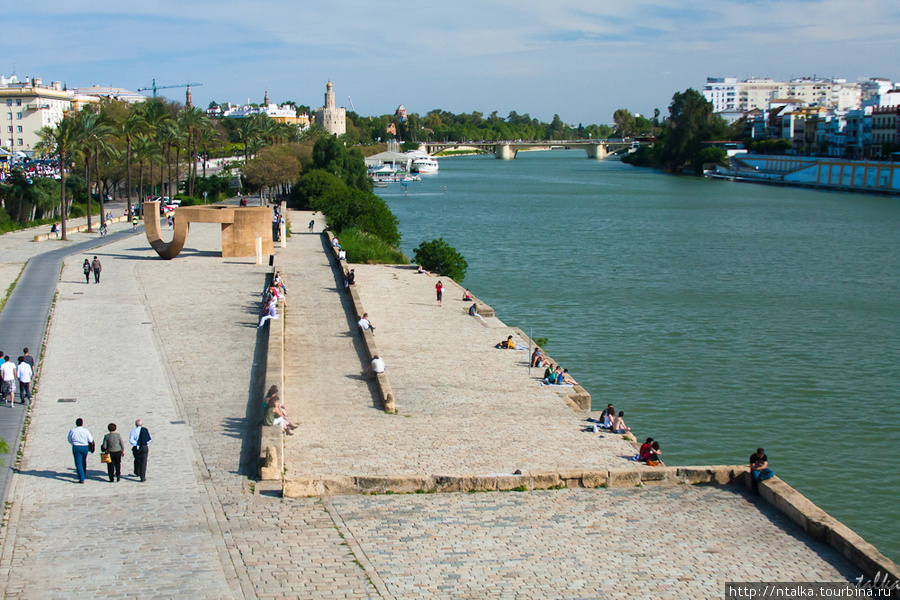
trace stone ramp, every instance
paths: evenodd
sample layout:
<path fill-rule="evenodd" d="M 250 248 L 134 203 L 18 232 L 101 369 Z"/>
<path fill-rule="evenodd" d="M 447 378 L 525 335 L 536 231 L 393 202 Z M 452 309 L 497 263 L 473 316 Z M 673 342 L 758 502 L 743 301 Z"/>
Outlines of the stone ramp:
<path fill-rule="evenodd" d="M 465 313 L 469 305 L 460 300 L 463 290 L 446 278 L 443 307 L 437 307 L 433 288 L 438 278 L 415 274 L 415 269 L 402 266 L 353 265 L 357 273 L 357 291 L 376 328 L 375 339 L 386 363 L 399 415 L 384 415 L 366 392 L 349 398 L 336 391 L 341 378 L 354 380 L 358 373 L 338 371 L 323 389 L 329 400 L 303 404 L 303 419 L 310 421 L 297 431 L 303 442 L 289 441 L 286 454 L 290 477 L 413 477 L 550 472 L 638 467 L 627 458 L 634 454 L 634 447 L 617 435 L 584 433 L 586 413 L 575 412 L 553 389 L 539 386 L 540 369 L 528 374 L 528 350 L 496 350 L 494 344 L 512 334 L 521 341 L 515 331 L 492 318 L 487 325 Z M 294 344 L 290 330 L 286 336 L 289 356 Z M 329 335 L 352 334 L 349 329 Z M 316 268 L 326 266 L 315 257 Z"/>

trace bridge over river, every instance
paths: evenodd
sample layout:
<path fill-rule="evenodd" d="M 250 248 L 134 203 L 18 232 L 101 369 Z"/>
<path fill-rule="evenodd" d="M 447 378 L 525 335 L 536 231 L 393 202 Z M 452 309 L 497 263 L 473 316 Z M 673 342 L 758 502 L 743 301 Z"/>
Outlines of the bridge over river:
<path fill-rule="evenodd" d="M 497 159 L 513 160 L 520 151 L 539 151 L 559 149 L 570 149 L 581 148 L 585 150 L 588 158 L 595 159 L 603 159 L 613 155 L 632 152 L 641 145 L 650 145 L 651 142 L 625 138 L 625 139 L 591 140 L 553 140 L 531 141 L 493 141 L 471 142 L 428 142 L 419 144 L 419 150 L 424 151 L 431 155 L 444 150 L 465 149 L 478 149 L 488 152 L 492 152 Z"/>

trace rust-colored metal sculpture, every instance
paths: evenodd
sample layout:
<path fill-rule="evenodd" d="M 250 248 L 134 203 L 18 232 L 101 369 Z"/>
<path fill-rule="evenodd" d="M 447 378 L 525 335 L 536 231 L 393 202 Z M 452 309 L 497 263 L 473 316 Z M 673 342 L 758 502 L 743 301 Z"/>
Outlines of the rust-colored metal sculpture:
<path fill-rule="evenodd" d="M 161 258 L 168 260 L 177 257 L 185 245 L 190 223 L 220 223 L 222 228 L 222 257 L 248 257 L 256 255 L 256 239 L 261 238 L 263 256 L 272 254 L 274 250 L 271 229 L 271 209 L 264 207 L 200 206 L 176 207 L 174 214 L 175 225 L 173 241 L 169 242 L 162 241 L 160 225 L 158 202 L 145 202 L 144 207 L 146 236 L 151 245 Z"/>

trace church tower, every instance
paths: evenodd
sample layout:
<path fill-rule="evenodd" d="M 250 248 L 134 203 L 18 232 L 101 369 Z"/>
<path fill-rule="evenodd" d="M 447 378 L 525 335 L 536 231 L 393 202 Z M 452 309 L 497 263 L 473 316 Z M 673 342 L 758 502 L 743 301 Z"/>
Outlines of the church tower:
<path fill-rule="evenodd" d="M 188 109 L 193 107 L 192 101 L 192 97 L 190 87 L 190 85 L 187 86 L 186 95 L 186 100 L 185 105 Z"/>
<path fill-rule="evenodd" d="M 264 96 L 263 105 L 264 107 L 268 107 L 269 103 L 270 103 L 267 90 L 266 89 Z"/>

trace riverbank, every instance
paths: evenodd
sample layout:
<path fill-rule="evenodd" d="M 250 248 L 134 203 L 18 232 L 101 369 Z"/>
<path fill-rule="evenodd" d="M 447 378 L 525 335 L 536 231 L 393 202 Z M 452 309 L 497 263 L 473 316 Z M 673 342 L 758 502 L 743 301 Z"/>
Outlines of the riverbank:
<path fill-rule="evenodd" d="M 900 400 L 895 383 L 900 377 L 900 269 L 899 204 L 883 197 L 767 186 L 740 186 L 692 177 L 672 177 L 616 162 L 587 160 L 577 151 L 520 154 L 513 162 L 471 157 L 446 162 L 439 176 L 410 186 L 408 195 L 390 189 L 380 192 L 400 220 L 404 251 L 439 235 L 463 254 L 469 265 L 465 283 L 494 308 L 503 321 L 551 341 L 547 348 L 592 394 L 596 410 L 611 402 L 626 409 L 626 421 L 640 433 L 659 439 L 670 464 L 744 464 L 751 451 L 762 444 L 780 476 L 897 561 L 900 481 L 883 478 L 883 472 L 900 469 L 898 457 L 880 457 L 880 444 L 896 433 Z M 828 453 L 808 452 L 822 439 L 829 439 Z M 833 458 L 840 457 L 842 469 L 833 470 Z"/>

